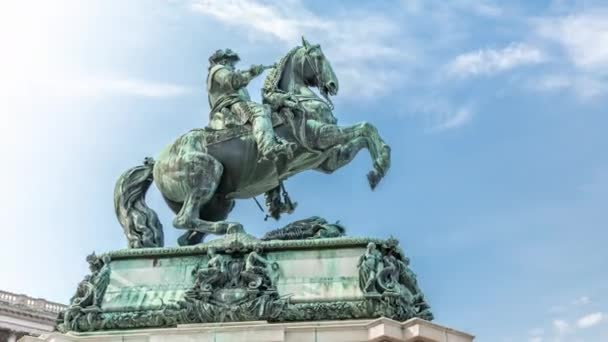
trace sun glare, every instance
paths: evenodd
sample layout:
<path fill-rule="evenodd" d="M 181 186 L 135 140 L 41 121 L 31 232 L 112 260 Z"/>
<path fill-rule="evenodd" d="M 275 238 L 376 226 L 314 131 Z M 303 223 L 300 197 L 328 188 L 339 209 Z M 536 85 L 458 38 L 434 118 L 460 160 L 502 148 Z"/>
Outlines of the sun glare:
<path fill-rule="evenodd" d="M 81 16 L 87 11 L 82 11 L 86 3 L 68 0 L 58 1 L 41 1 L 37 2 L 10 0 L 2 2 L 0 13 L 0 38 L 2 49 L 0 68 L 0 90 L 3 97 L 8 97 L 8 102 L 17 105 L 16 101 L 33 94 L 37 84 L 54 75 L 60 74 L 68 67 L 63 63 L 60 52 L 68 46 L 70 37 L 73 38 L 78 33 L 73 22 L 82 20 Z"/>

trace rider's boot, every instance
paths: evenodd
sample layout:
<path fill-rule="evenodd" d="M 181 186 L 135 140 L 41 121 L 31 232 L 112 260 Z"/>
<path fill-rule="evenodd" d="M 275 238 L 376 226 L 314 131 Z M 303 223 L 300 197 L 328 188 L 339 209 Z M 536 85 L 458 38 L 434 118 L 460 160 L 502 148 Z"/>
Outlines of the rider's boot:
<path fill-rule="evenodd" d="M 297 202 L 292 202 L 288 194 L 284 189 L 283 183 L 280 181 L 280 185 L 270 190 L 265 193 L 265 201 L 268 212 L 267 218 L 268 216 L 276 220 L 280 220 L 281 214 L 285 213 L 289 214 L 293 213 L 297 206 Z M 283 190 L 283 198 L 281 198 L 281 190 Z"/>
<path fill-rule="evenodd" d="M 281 200 L 280 193 L 280 185 L 270 190 L 265 193 L 265 202 L 268 212 L 268 216 L 278 221 L 282 212 L 283 204 Z"/>
<path fill-rule="evenodd" d="M 253 128 L 253 134 L 260 152 L 263 158 L 274 161 L 278 160 L 279 156 L 284 155 L 289 159 L 293 158 L 293 154 L 297 146 L 296 144 L 279 138 L 275 136 L 270 117 L 267 111 L 261 110 L 256 112 L 253 116 L 252 124 Z"/>

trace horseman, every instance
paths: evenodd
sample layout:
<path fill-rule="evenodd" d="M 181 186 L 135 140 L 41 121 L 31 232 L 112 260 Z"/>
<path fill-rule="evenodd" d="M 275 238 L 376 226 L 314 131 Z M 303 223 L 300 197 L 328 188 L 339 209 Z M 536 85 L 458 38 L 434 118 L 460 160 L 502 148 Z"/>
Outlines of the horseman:
<path fill-rule="evenodd" d="M 251 124 L 254 138 L 260 153 L 263 158 L 276 161 L 279 155 L 291 156 L 296 148 L 296 144 L 280 139 L 275 135 L 270 114 L 270 107 L 252 101 L 246 88 L 250 81 L 261 74 L 267 67 L 260 65 L 254 65 L 249 70 L 241 71 L 235 69 L 235 65 L 240 59 L 238 55 L 230 49 L 218 50 L 209 58 L 210 65 L 207 81 L 207 88 L 211 110 L 209 124 L 210 129 L 222 129 Z"/>
<path fill-rule="evenodd" d="M 331 112 L 331 103 L 322 103 L 323 98 L 337 95 L 338 80 L 320 46 L 303 41 L 303 45 L 291 49 L 277 64 L 264 84 L 264 105 L 253 103 L 244 88 L 250 81 L 261 73 L 264 67 L 255 66 L 245 71 L 234 70 L 239 57 L 232 51 L 222 50 L 211 56 L 208 81 L 211 118 L 209 128 L 192 130 L 182 135 L 160 152 L 156 161 L 149 160 L 126 171 L 117 181 L 114 193 L 114 203 L 117 217 L 126 234 L 131 248 L 158 247 L 163 245 L 163 231 L 157 214 L 145 204 L 145 193 L 154 182 L 174 213 L 173 226 L 186 231 L 179 244 L 197 244 L 208 234 L 224 234 L 242 229 L 241 223 L 226 220 L 237 199 L 254 198 L 267 192 L 271 203 L 270 216 L 275 217 L 282 213 L 291 211 L 296 204 L 280 197 L 288 197 L 281 182 L 303 171 L 312 170 L 331 173 L 348 164 L 363 148 L 369 152 L 373 162 L 373 168 L 367 175 L 369 186 L 374 189 L 390 167 L 390 150 L 374 126 L 366 122 L 347 126 L 337 126 Z M 269 115 L 269 107 L 275 108 L 283 122 L 273 129 Z M 277 140 L 274 133 L 296 146 L 291 157 L 289 145 Z M 286 110 L 290 101 L 300 105 L 304 110 Z M 232 127 L 234 133 L 212 131 Z M 309 87 L 317 87 L 321 96 L 314 97 L 315 93 Z M 252 126 L 252 130 L 238 125 Z"/>

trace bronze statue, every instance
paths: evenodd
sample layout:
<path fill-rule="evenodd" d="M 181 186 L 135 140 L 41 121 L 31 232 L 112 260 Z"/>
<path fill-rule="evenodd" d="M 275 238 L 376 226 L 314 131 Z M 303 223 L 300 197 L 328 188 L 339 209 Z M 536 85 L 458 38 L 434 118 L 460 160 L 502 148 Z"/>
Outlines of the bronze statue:
<path fill-rule="evenodd" d="M 258 247 L 248 254 L 245 259 L 245 267 L 242 276 L 243 276 L 250 280 L 249 285 L 250 288 L 262 288 L 267 291 L 271 291 L 275 290 L 276 280 L 271 277 L 272 275 L 276 275 L 276 271 L 278 270 L 279 266 L 277 262 L 272 262 L 264 257 L 262 254 L 262 249 Z"/>
<path fill-rule="evenodd" d="M 155 213 L 145 203 L 145 194 L 152 182 L 156 184 L 166 202 L 176 214 L 172 225 L 187 231 L 178 242 L 183 245 L 200 243 L 206 234 L 224 234 L 230 230 L 242 228 L 239 223 L 224 221 L 234 206 L 235 199 L 248 199 L 277 189 L 282 181 L 300 172 L 311 170 L 331 173 L 349 163 L 361 149 L 368 149 L 374 166 L 367 176 L 370 187 L 374 189 L 390 168 L 390 148 L 382 139 L 373 125 L 365 122 L 349 126 L 337 126 L 330 97 L 339 93 L 338 79 L 319 45 L 313 45 L 302 39 L 302 45 L 290 50 L 269 73 L 263 87 L 263 105 L 251 103 L 241 91 L 246 83 L 260 71 L 259 65 L 246 72 L 237 72 L 228 67 L 210 68 L 212 84 L 216 78 L 214 72 L 231 76 L 226 76 L 230 81 L 230 92 L 209 93 L 212 110 L 212 127 L 191 130 L 161 151 L 156 161 L 148 157 L 144 163 L 125 172 L 117 181 L 114 199 L 117 217 L 125 232 L 130 248 L 159 247 L 164 245 L 162 227 Z M 274 131 L 280 142 L 271 142 L 266 110 L 269 106 L 272 111 Z M 229 125 L 227 117 L 239 117 L 247 110 L 256 112 L 235 121 L 244 125 Z M 217 55 L 228 64 L 232 57 L 225 51 Z M 259 118 L 265 127 L 256 131 L 256 122 Z M 322 96 L 317 96 L 309 87 L 317 87 Z M 224 100 L 221 94 L 229 94 Z"/>
<path fill-rule="evenodd" d="M 81 316 L 86 316 L 88 321 L 102 311 L 101 308 L 102 300 L 110 281 L 110 258 L 106 255 L 100 257 L 93 253 L 85 258 L 89 264 L 90 275 L 86 275 L 82 281 L 78 284 L 76 292 L 70 299 L 70 304 L 67 309 L 58 316 L 57 322 L 59 331 L 78 330 L 78 321 Z"/>
<path fill-rule="evenodd" d="M 256 65 L 245 71 L 235 70 L 235 65 L 240 59 L 238 55 L 230 49 L 218 50 L 209 58 L 210 65 L 207 81 L 207 89 L 210 108 L 210 114 L 209 127 L 218 130 L 250 124 L 252 129 L 252 133 L 256 141 L 258 149 L 262 157 L 274 160 L 281 154 L 291 155 L 297 144 L 276 138 L 274 133 L 270 115 L 270 106 L 256 103 L 251 100 L 246 87 L 251 80 L 261 74 L 267 67 Z"/>
<path fill-rule="evenodd" d="M 215 284 L 218 283 L 224 282 L 228 276 L 227 275 L 228 269 L 227 271 L 228 264 L 231 260 L 230 256 L 216 253 L 215 249 L 211 247 L 207 252 L 209 258 L 205 268 L 198 267 L 193 270 L 193 274 L 195 277 L 195 285 L 194 287 L 203 291 L 210 291 Z"/>
<path fill-rule="evenodd" d="M 358 264 L 360 287 L 364 294 L 369 295 L 374 295 L 378 294 L 376 287 L 377 277 L 383 267 L 383 258 L 375 243 L 371 242 L 367 245 L 367 251 L 359 258 Z"/>

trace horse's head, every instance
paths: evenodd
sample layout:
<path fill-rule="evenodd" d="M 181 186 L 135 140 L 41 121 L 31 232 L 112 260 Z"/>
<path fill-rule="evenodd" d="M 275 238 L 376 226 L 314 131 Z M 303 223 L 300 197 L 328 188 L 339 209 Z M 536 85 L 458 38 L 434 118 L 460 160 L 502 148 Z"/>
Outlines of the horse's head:
<path fill-rule="evenodd" d="M 329 61 L 325 56 L 319 44 L 311 44 L 302 36 L 302 41 L 303 45 L 294 57 L 298 59 L 296 63 L 301 65 L 301 68 L 296 68 L 296 72 L 301 73 L 300 77 L 301 77 L 306 85 L 309 86 L 317 87 L 322 95 L 329 100 L 329 95 L 333 96 L 337 95 L 339 88 L 338 80 Z"/>

